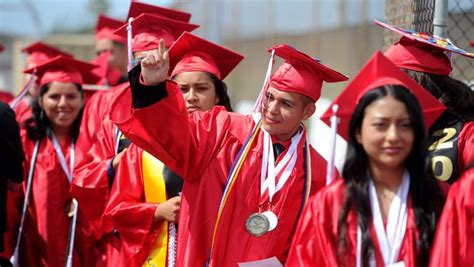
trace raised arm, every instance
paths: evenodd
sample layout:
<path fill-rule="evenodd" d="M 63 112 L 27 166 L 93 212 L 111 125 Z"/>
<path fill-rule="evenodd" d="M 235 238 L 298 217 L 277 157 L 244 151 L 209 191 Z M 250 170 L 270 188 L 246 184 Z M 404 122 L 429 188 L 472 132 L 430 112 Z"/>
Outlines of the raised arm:
<path fill-rule="evenodd" d="M 149 54 L 140 65 L 131 70 L 129 74 L 131 88 L 122 92 L 112 104 L 111 117 L 126 137 L 130 139 L 133 143 L 147 151 L 164 163 L 168 167 L 186 180 L 195 180 L 199 178 L 202 170 L 218 151 L 230 125 L 230 119 L 228 113 L 221 107 L 208 112 L 203 112 L 197 115 L 189 116 L 180 89 L 176 83 L 170 80 L 166 80 L 164 73 L 167 73 L 168 65 L 166 53 L 159 49 Z"/>

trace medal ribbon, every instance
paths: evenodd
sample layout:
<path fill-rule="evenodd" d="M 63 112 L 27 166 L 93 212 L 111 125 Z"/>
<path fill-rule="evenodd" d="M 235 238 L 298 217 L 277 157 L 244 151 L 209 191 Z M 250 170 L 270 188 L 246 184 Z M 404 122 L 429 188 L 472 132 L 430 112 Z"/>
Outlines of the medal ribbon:
<path fill-rule="evenodd" d="M 288 179 L 295 165 L 297 158 L 297 152 L 296 154 L 297 147 L 304 133 L 304 130 L 302 130 L 298 133 L 292 137 L 290 147 L 285 155 L 281 161 L 275 166 L 275 160 L 273 150 L 273 145 L 271 141 L 270 134 L 262 128 L 264 136 L 264 140 L 263 155 L 261 171 L 261 196 L 263 196 L 268 187 L 269 200 L 271 204 L 273 196 L 284 186 Z M 277 185 L 275 180 L 277 175 L 281 175 Z M 267 169 L 268 171 L 268 178 L 267 175 Z"/>
<path fill-rule="evenodd" d="M 300 211 L 300 215 L 308 200 L 310 195 L 312 177 L 311 158 L 308 139 L 308 137 L 306 134 L 305 151 L 305 158 L 304 156 L 305 164 L 305 184 L 304 188 L 303 195 L 302 203 Z"/>
<path fill-rule="evenodd" d="M 58 141 L 54 134 L 51 130 L 48 130 L 48 134 L 51 139 L 53 143 L 53 146 L 57 156 L 60 162 L 61 167 L 66 175 L 69 182 L 71 183 L 73 178 L 73 174 L 75 150 L 74 142 L 71 141 L 70 150 L 70 165 L 68 169 L 67 165 L 66 160 Z"/>
<path fill-rule="evenodd" d="M 391 203 L 387 220 L 387 229 L 385 230 L 375 187 L 372 178 L 369 182 L 369 190 L 372 214 L 373 214 L 373 221 L 385 266 L 398 266 L 404 263 L 398 263 L 397 261 L 406 229 L 408 215 L 407 208 L 407 203 L 410 181 L 410 175 L 406 170 L 403 175 L 402 182 L 398 189 L 396 194 Z M 361 261 L 361 230 L 358 226 L 357 235 L 357 253 L 356 266 L 358 267 L 362 266 Z M 375 261 L 372 256 L 370 266 L 375 266 Z"/>
<path fill-rule="evenodd" d="M 234 160 L 228 175 L 227 183 L 222 196 L 213 232 L 209 257 L 208 263 L 205 265 L 209 267 L 209 261 L 214 250 L 215 240 L 222 214 L 228 198 L 233 187 L 235 181 L 238 175 L 250 149 L 258 134 L 262 124 L 261 115 L 255 112 L 253 115 L 255 121 L 257 121 L 252 132 L 247 139 L 244 145 L 240 150 Z M 306 139 L 305 150 L 305 180 L 305 184 L 303 197 L 301 210 L 300 211 L 300 215 L 309 198 L 311 186 L 311 160 L 309 146 Z M 272 156 L 274 151 L 271 151 Z M 285 185 L 283 183 L 281 186 Z M 265 148 L 264 151 L 265 154 Z"/>
<path fill-rule="evenodd" d="M 261 118 L 258 118 L 258 121 L 255 125 L 254 128 L 244 144 L 238 153 L 236 158 L 233 163 L 229 172 L 227 183 L 222 196 L 214 228 L 212 237 L 210 255 L 212 255 L 212 253 L 218 228 L 225 205 L 238 175 L 252 145 L 258 135 L 262 122 Z M 254 120 L 258 117 L 254 115 Z"/>

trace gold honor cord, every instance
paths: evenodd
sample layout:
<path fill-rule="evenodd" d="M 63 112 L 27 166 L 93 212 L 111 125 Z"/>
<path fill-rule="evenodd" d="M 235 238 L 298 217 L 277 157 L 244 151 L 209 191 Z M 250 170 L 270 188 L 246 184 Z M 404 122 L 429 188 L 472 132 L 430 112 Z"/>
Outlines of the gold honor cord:
<path fill-rule="evenodd" d="M 236 159 L 229 173 L 229 176 L 226 187 L 222 196 L 220 205 L 216 221 L 214 227 L 211 245 L 210 255 L 211 257 L 214 248 L 215 240 L 221 217 L 229 196 L 234 184 L 237 177 L 252 145 L 259 133 L 262 122 L 261 118 L 258 123 L 254 127 L 253 131 L 247 140 L 245 145 L 241 149 L 239 153 L 240 154 Z"/>

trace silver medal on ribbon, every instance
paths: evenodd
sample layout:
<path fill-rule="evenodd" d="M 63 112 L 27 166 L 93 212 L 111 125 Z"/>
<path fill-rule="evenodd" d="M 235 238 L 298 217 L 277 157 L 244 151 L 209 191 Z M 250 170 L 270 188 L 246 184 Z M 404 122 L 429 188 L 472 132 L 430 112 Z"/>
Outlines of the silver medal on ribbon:
<path fill-rule="evenodd" d="M 247 232 L 254 236 L 261 236 L 275 229 L 278 223 L 278 219 L 276 215 L 271 211 L 266 211 L 262 213 L 255 213 L 251 214 L 247 220 L 245 225 Z"/>

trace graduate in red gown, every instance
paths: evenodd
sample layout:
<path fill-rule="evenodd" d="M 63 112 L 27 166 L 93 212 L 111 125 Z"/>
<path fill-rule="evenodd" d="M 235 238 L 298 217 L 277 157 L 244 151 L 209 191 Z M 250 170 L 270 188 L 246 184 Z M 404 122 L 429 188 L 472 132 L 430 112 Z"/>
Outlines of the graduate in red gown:
<path fill-rule="evenodd" d="M 466 267 L 474 265 L 474 241 L 472 237 L 474 236 L 474 162 L 466 168 L 459 180 L 452 185 L 449 191 L 443 211 L 440 219 L 438 225 L 431 254 L 430 266 L 434 267 L 438 266 L 455 267 Z"/>
<path fill-rule="evenodd" d="M 384 54 L 398 67 L 404 71 L 447 107 L 446 112 L 431 126 L 428 141 L 433 170 L 435 177 L 442 181 L 452 183 L 458 179 L 468 163 L 474 161 L 474 91 L 465 83 L 450 76 L 452 70 L 451 61 L 447 54 L 460 55 L 473 59 L 474 55 L 457 48 L 445 39 L 429 36 L 423 33 L 408 33 L 401 29 L 378 22 L 382 26 L 401 34 L 402 38 L 396 43 L 389 47 Z M 439 38 L 434 43 L 430 41 Z"/>
<path fill-rule="evenodd" d="M 117 73 L 118 69 L 122 75 L 126 75 L 127 65 L 127 61 L 123 59 L 122 43 L 126 44 L 127 33 L 126 29 L 127 25 L 106 17 L 101 15 L 96 31 L 96 49 L 98 56 L 97 60 L 99 64 L 104 67 L 100 69 L 103 78 L 100 85 L 113 86 L 110 90 L 97 92 L 91 99 L 91 103 L 86 105 L 85 112 L 85 119 L 81 128 L 82 134 L 79 143 L 86 143 L 91 145 L 93 137 L 101 130 L 103 121 L 107 121 L 108 113 L 111 103 L 118 93 L 128 86 L 128 79 L 117 79 Z M 158 45 L 159 38 L 163 37 L 169 40 L 168 47 L 184 31 L 191 31 L 198 26 L 187 23 L 192 15 L 186 16 L 187 21 L 177 21 L 172 18 L 179 17 L 183 12 L 145 4 L 137 2 L 132 2 L 130 8 L 128 17 L 136 16 L 132 28 L 133 36 L 131 49 L 136 59 L 142 58 L 146 51 L 153 49 Z M 152 14 L 155 16 L 146 15 L 138 18 L 138 16 L 145 13 Z M 109 61 L 108 68 L 103 66 L 106 61 Z M 78 162 L 82 162 L 82 158 Z"/>
<path fill-rule="evenodd" d="M 69 192 L 73 173 L 75 151 L 81 148 L 75 145 L 77 139 L 83 105 L 82 84 L 94 84 L 100 78 L 92 74 L 95 65 L 60 56 L 43 64 L 24 71 L 28 73 L 35 73 L 39 78 L 38 83 L 40 87 L 38 99 L 33 103 L 33 117 L 26 122 L 26 126 L 22 133 L 22 140 L 26 158 L 25 170 L 32 182 L 31 196 L 26 196 L 29 201 L 24 233 L 25 237 L 20 248 L 20 262 L 22 266 L 64 266 L 66 261 L 66 252 L 69 236 L 71 219 L 67 214 L 71 206 L 72 198 Z M 87 258 L 88 243 L 83 233 L 87 230 L 82 228 L 85 224 L 79 208 L 79 215 L 77 223 L 73 254 L 74 266 L 81 266 Z"/>
<path fill-rule="evenodd" d="M 108 67 L 104 77 L 103 75 L 100 85 L 114 86 L 127 81 L 127 65 L 128 61 L 127 48 L 127 42 L 126 37 L 116 34 L 115 31 L 122 26 L 125 22 L 101 14 L 98 19 L 95 36 L 95 46 L 96 54 L 99 58 L 103 53 L 108 54 L 107 60 L 104 65 Z"/>
<path fill-rule="evenodd" d="M 107 210 L 108 215 L 112 217 L 114 223 L 121 235 L 124 251 L 129 259 L 134 260 L 136 265 L 175 266 L 176 256 L 176 229 L 170 223 L 178 223 L 178 212 L 180 218 L 178 238 L 183 241 L 177 243 L 184 243 L 188 237 L 186 228 L 190 213 L 193 209 L 193 199 L 189 197 L 188 192 L 192 192 L 192 188 L 186 185 L 180 198 L 177 194 L 182 191 L 182 179 L 168 169 L 158 160 L 133 144 L 128 149 L 119 165 Z M 222 81 L 243 58 L 241 55 L 189 33 L 184 33 L 169 50 L 171 61 L 171 77 L 180 86 L 188 112 L 211 110 L 216 104 L 225 107 L 227 111 L 232 111 L 226 87 Z M 180 209 L 180 199 L 184 199 L 184 209 Z M 179 262 L 176 266 L 182 266 Z"/>
<path fill-rule="evenodd" d="M 101 256 L 92 264 L 116 266 L 124 263 L 118 232 L 114 232 L 114 227 L 111 221 L 102 217 L 109 197 L 109 192 L 114 180 L 115 170 L 123 154 L 122 151 L 131 143 L 122 137 L 114 123 L 109 118 L 110 106 L 117 94 L 129 87 L 129 83 L 123 83 L 102 93 L 94 95 L 86 107 L 85 112 L 90 117 L 82 123 L 80 136 L 78 142 L 81 146 L 90 148 L 85 155 L 82 155 L 76 166 L 75 175 L 71 192 L 77 199 L 87 207 L 84 211 L 93 230 L 91 234 L 92 239 L 96 240 L 95 249 Z M 191 31 L 199 26 L 183 21 L 179 21 L 168 18 L 165 15 L 173 17 L 173 13 L 179 15 L 184 12 L 132 2 L 129 12 L 134 14 L 148 12 L 156 15 L 145 14 L 135 17 L 132 24 L 133 40 L 131 49 L 135 58 L 139 59 L 149 50 L 157 47 L 159 38 L 167 38 L 169 46 L 177 39 L 182 32 L 186 30 Z M 112 34 L 122 38 L 127 38 L 126 24 Z M 165 10 L 164 14 L 158 12 Z"/>
<path fill-rule="evenodd" d="M 397 68 L 378 51 L 369 62 L 337 98 L 332 105 L 339 105 L 337 116 L 341 119 L 337 130 L 348 142 L 348 149 L 341 179 L 336 180 L 310 200 L 301 219 L 292 244 L 287 266 L 427 266 L 437 220 L 442 207 L 443 197 L 436 180 L 429 171 L 429 167 L 423 168 L 428 160 L 426 151 L 424 123 L 428 127 L 446 108 L 420 86 Z M 322 117 L 325 121 L 333 114 L 331 105 Z"/>
<path fill-rule="evenodd" d="M 474 245 L 472 239 L 474 232 L 474 161 L 466 164 L 466 169 L 458 180 L 451 186 L 438 226 L 434 242 L 430 264 L 430 266 L 446 266 L 450 267 L 455 266 L 474 266 Z M 470 44 L 474 47 L 474 41 Z"/>
<path fill-rule="evenodd" d="M 127 73 L 127 39 L 113 32 L 124 24 L 123 22 L 100 14 L 96 28 L 96 37 L 95 46 L 97 57 L 91 62 L 100 67 L 93 70 L 95 74 L 101 77 L 96 90 L 88 90 L 84 92 L 89 93 L 90 99 L 85 104 L 83 119 L 81 123 L 81 133 L 79 143 L 90 144 L 95 132 L 100 125 L 105 112 L 102 110 L 107 109 L 108 105 L 104 97 L 108 89 L 118 85 L 127 81 L 126 75 Z M 83 155 L 78 155 L 77 162 L 82 162 L 88 151 Z"/>
<path fill-rule="evenodd" d="M 272 75 L 265 94 L 264 110 L 249 116 L 228 112 L 217 106 L 207 112 L 195 112 L 189 117 L 178 86 L 174 81 L 166 80 L 169 66 L 168 55 L 162 40 L 159 49 L 150 54 L 136 67 L 129 74 L 132 90 L 123 92 L 112 105 L 111 118 L 134 144 L 147 150 L 188 182 L 193 184 L 192 195 L 193 206 L 184 230 L 189 236 L 184 244 L 178 244 L 183 250 L 178 256 L 178 266 L 202 266 L 209 262 L 210 266 L 235 266 L 239 263 L 261 260 L 277 265 L 286 260 L 292 234 L 308 195 L 316 192 L 324 186 L 326 162 L 306 141 L 306 131 L 302 123 L 315 112 L 314 102 L 319 98 L 323 81 L 333 82 L 347 80 L 345 76 L 327 67 L 310 57 L 286 45 L 272 47 L 276 54 L 286 60 Z"/>
<path fill-rule="evenodd" d="M 32 117 L 32 113 L 31 106 L 35 98 L 37 98 L 39 94 L 38 78 L 29 74 L 25 74 L 25 88 L 22 90 L 27 90 L 27 91 L 18 95 L 12 100 L 10 104 L 15 113 L 16 118 L 19 124 L 20 128 L 24 128 L 24 122 L 28 119 Z M 26 68 L 31 68 L 42 64 L 59 55 L 67 57 L 71 57 L 73 56 L 48 44 L 41 42 L 36 42 L 22 49 L 22 51 L 27 54 L 26 63 Z M 7 255 L 13 253 L 11 246 L 14 246 L 17 238 L 18 224 L 20 223 L 21 213 L 21 205 L 22 197 L 21 192 L 9 192 L 8 197 L 9 208 L 8 211 L 8 229 L 6 236 L 7 247 L 6 252 Z"/>
<path fill-rule="evenodd" d="M 57 56 L 61 55 L 67 57 L 72 57 L 72 55 L 50 45 L 42 42 L 36 42 L 22 49 L 22 51 L 28 55 L 26 61 L 26 69 L 33 68 L 46 62 Z M 21 128 L 24 121 L 32 116 L 31 109 L 31 104 L 33 103 L 34 99 L 38 97 L 39 93 L 39 88 L 37 79 L 29 74 L 25 75 L 25 85 L 28 85 L 27 91 L 25 95 L 19 99 L 13 100 L 18 103 L 12 103 L 12 107 L 15 111 L 17 119 Z M 31 78 L 36 79 L 30 82 Z"/>
<path fill-rule="evenodd" d="M 122 26 L 125 22 L 118 20 L 112 18 L 101 14 L 98 19 L 95 32 L 95 49 L 97 57 L 92 62 L 93 64 L 101 66 L 95 70 L 95 74 L 99 75 L 101 79 L 96 86 L 89 88 L 85 88 L 86 108 L 90 99 L 94 98 L 92 106 L 95 107 L 100 107 L 102 97 L 100 95 L 104 94 L 106 90 L 112 87 L 123 83 L 128 80 L 127 73 L 127 41 L 125 37 L 115 34 L 115 30 Z M 85 114 L 84 118 L 96 117 L 95 112 L 91 112 L 91 114 Z M 89 107 L 86 111 L 90 111 Z"/>

